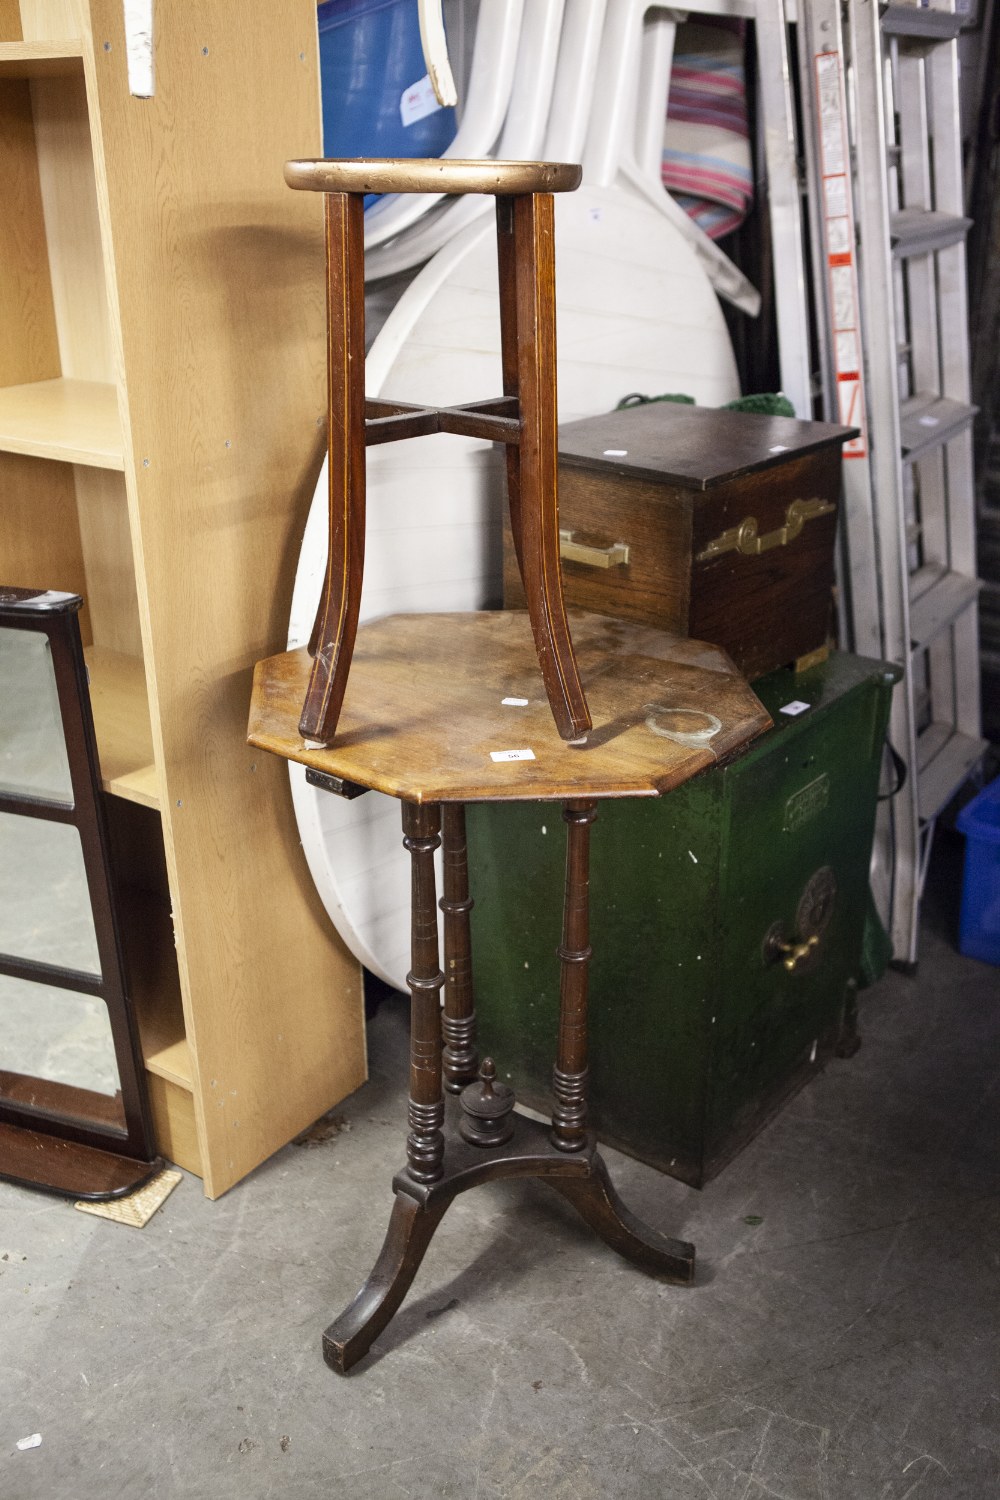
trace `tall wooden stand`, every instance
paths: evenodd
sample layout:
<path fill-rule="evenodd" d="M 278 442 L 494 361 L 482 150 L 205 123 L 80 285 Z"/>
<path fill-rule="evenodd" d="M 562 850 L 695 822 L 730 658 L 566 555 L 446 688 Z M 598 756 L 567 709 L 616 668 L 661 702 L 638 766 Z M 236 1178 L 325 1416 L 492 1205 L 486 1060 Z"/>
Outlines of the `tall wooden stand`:
<path fill-rule="evenodd" d="M 350 1306 L 329 1326 L 323 1337 L 324 1358 L 338 1373 L 345 1373 L 364 1356 L 402 1303 L 443 1214 L 458 1194 L 484 1182 L 510 1177 L 541 1177 L 567 1198 L 602 1239 L 631 1262 L 670 1281 L 688 1284 L 694 1277 L 695 1246 L 662 1236 L 635 1218 L 621 1202 L 586 1127 L 586 1090 L 589 833 L 597 811 L 595 801 L 566 802 L 563 814 L 568 826 L 564 920 L 559 955 L 562 965 L 560 1022 L 554 1081 L 555 1102 L 551 1130 L 524 1118 L 512 1119 L 513 1130 L 496 1145 L 473 1143 L 468 1132 L 449 1139 L 445 1158 L 442 1036 L 454 1022 L 455 991 L 447 989 L 443 1018 L 439 1016 L 438 995 L 446 979 L 438 965 L 433 854 L 440 841 L 441 809 L 433 804 L 402 803 L 404 843 L 412 858 L 411 969 L 407 979 L 412 998 L 409 1127 L 406 1167 L 393 1180 L 395 1200 L 385 1241 L 373 1270 Z M 484 1063 L 480 1082 L 464 1089 L 459 1107 L 479 1121 L 510 1112 L 514 1097 L 508 1092 L 497 1111 L 491 1065 Z M 447 807 L 446 816 L 456 834 L 461 826 L 461 808 Z"/>
<path fill-rule="evenodd" d="M 305 647 L 257 664 L 249 729 L 250 743 L 319 772 L 331 790 L 370 788 L 395 796 L 402 804 L 404 842 L 412 864 L 412 1021 L 406 1164 L 393 1180 L 394 1204 L 381 1254 L 356 1298 L 323 1335 L 324 1358 L 341 1374 L 361 1359 L 403 1300 L 439 1222 L 454 1197 L 480 1183 L 508 1177 L 542 1177 L 569 1200 L 604 1241 L 636 1265 L 677 1283 L 693 1279 L 694 1247 L 662 1236 L 633 1217 L 618 1199 L 587 1126 L 590 830 L 601 798 L 661 796 L 747 743 L 771 721 L 724 652 L 619 620 L 571 611 L 570 621 L 595 728 L 585 747 L 568 744 L 553 731 L 550 702 L 529 618 L 513 610 L 492 613 L 394 616 L 363 624 L 334 743 L 323 748 L 304 740 L 298 718 L 314 664 Z M 524 801 L 540 807 L 562 804 L 567 840 L 563 929 L 558 951 L 562 979 L 550 1125 L 514 1115 L 514 1097 L 488 1056 L 477 1069 L 464 804 L 479 801 Z M 439 959 L 434 854 L 443 842 L 444 970 Z"/>

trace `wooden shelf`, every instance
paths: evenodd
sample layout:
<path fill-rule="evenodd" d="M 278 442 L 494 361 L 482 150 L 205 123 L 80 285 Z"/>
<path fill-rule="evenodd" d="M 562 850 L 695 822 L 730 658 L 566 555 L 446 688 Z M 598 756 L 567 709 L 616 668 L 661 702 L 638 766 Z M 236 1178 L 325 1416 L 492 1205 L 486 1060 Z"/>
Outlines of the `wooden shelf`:
<path fill-rule="evenodd" d="M 125 468 L 116 389 L 112 384 L 59 378 L 0 388 L 0 451 L 120 471 Z"/>
<path fill-rule="evenodd" d="M 173 1162 L 201 1176 L 205 1169 L 194 1108 L 196 1072 L 185 1032 L 179 973 L 169 901 L 143 890 L 128 887 L 120 892 L 126 953 L 126 969 L 129 994 L 138 1022 L 150 1104 L 158 1147 Z"/>
<path fill-rule="evenodd" d="M 155 809 L 159 809 L 159 781 L 154 763 L 148 701 L 143 664 L 136 658 L 100 647 L 89 647 L 85 653 L 90 676 L 90 690 L 104 789 L 110 793 Z"/>
<path fill-rule="evenodd" d="M 189 1047 L 186 1040 L 172 922 L 168 903 L 150 893 L 127 888 L 121 894 L 126 940 L 127 970 L 130 995 L 138 1017 L 144 1062 L 148 1071 L 188 1091 L 192 1091 L 194 1076 Z"/>
<path fill-rule="evenodd" d="M 0 43 L 0 78 L 27 78 L 39 76 L 63 76 L 82 71 L 82 42 L 79 38 L 55 41 L 12 42 Z"/>
<path fill-rule="evenodd" d="M 138 102 L 130 92 L 122 0 L 0 0 L 0 549 L 5 583 L 66 589 L 84 597 L 94 720 L 120 875 L 131 894 L 123 920 L 157 1146 L 168 1159 L 204 1176 L 207 1195 L 217 1197 L 365 1080 L 364 1024 L 359 966 L 328 927 L 307 875 L 291 811 L 285 766 L 246 747 L 250 665 L 284 644 L 295 554 L 318 461 L 318 431 L 301 427 L 300 412 L 322 409 L 325 386 L 321 203 L 285 188 L 280 161 L 321 153 L 315 0 L 248 9 L 235 0 L 200 7 L 196 47 L 183 7 L 160 7 L 156 39 L 157 100 Z"/>

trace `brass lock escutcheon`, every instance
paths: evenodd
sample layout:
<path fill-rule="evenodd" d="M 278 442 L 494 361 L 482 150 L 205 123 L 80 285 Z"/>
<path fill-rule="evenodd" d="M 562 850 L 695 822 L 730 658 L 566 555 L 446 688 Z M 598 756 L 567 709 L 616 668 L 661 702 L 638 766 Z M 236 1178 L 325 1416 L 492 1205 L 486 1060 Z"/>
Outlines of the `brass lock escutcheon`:
<path fill-rule="evenodd" d="M 630 551 L 629 543 L 617 542 L 608 547 L 602 548 L 588 545 L 577 541 L 573 532 L 569 530 L 559 529 L 560 557 L 564 560 L 575 562 L 586 566 L 604 569 L 629 565 Z"/>
<path fill-rule="evenodd" d="M 735 551 L 745 556 L 751 557 L 788 544 L 800 534 L 807 521 L 834 511 L 836 507 L 833 503 L 817 498 L 793 501 L 786 507 L 784 524 L 770 532 L 759 535 L 757 518 L 750 516 L 734 527 L 729 528 L 707 544 L 696 556 L 696 561 L 705 561 L 730 551 Z"/>

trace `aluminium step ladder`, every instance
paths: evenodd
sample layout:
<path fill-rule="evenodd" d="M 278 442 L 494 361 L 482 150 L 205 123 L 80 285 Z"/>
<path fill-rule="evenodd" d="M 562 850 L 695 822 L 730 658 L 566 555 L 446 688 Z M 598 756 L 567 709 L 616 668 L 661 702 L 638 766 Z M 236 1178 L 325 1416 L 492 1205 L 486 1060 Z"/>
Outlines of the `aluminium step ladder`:
<path fill-rule="evenodd" d="M 936 818 L 962 784 L 976 772 L 987 745 L 980 732 L 976 569 L 965 238 L 970 222 L 963 213 L 956 39 L 963 19 L 950 0 L 879 6 L 863 0 L 799 0 L 799 41 L 813 272 L 825 416 L 860 427 L 862 435 L 845 449 L 845 510 L 839 562 L 841 636 L 852 650 L 901 662 L 905 676 L 894 697 L 888 737 L 911 773 L 897 795 L 883 803 L 872 882 L 899 962 L 916 963 L 920 901 Z"/>

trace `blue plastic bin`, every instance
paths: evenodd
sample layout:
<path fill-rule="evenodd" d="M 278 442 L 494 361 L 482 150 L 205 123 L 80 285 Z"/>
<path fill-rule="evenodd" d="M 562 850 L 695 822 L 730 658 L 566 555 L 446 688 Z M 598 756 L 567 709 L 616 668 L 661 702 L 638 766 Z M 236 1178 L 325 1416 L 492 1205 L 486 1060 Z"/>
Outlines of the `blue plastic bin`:
<path fill-rule="evenodd" d="M 959 814 L 956 825 L 966 836 L 959 946 L 961 953 L 1000 966 L 1000 779 L 994 779 Z"/>
<path fill-rule="evenodd" d="M 403 93 L 425 76 L 426 67 L 422 53 L 416 0 L 326 0 L 318 5 L 318 15 L 324 154 L 333 157 L 439 157 L 455 135 L 456 125 L 454 108 L 441 108 L 407 125 L 402 122 L 400 104 Z"/>

